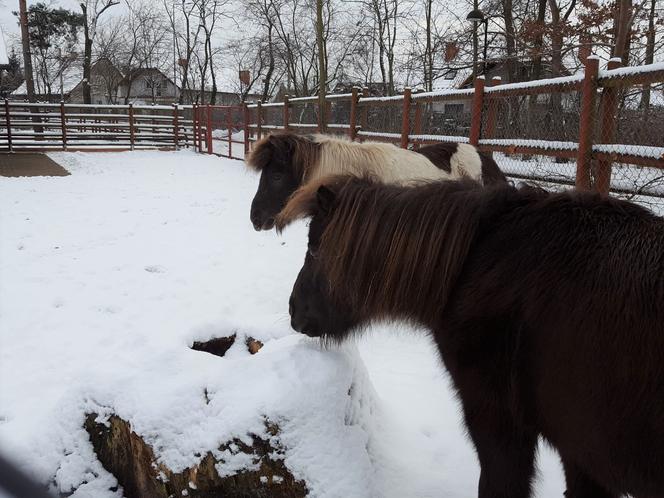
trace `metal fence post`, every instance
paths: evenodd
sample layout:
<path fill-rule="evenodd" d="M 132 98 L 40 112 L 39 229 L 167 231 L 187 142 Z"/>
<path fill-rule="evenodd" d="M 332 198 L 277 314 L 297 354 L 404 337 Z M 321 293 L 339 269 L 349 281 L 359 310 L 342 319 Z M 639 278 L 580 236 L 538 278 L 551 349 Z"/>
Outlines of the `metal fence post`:
<path fill-rule="evenodd" d="M 8 148 L 9 152 L 13 152 L 12 133 L 11 129 L 10 112 L 9 102 L 8 99 L 5 99 L 6 124 L 7 128 L 7 134 Z"/>
<path fill-rule="evenodd" d="M 357 87 L 353 87 L 352 90 L 350 106 L 349 127 L 349 137 L 351 141 L 355 141 L 357 134 L 357 109 L 359 94 L 359 90 Z"/>
<path fill-rule="evenodd" d="M 289 128 L 289 96 L 285 94 L 283 104 L 283 127 L 286 132 Z"/>
<path fill-rule="evenodd" d="M 590 172 L 591 168 L 593 133 L 594 129 L 593 125 L 597 88 L 597 79 L 599 68 L 599 58 L 595 56 L 591 56 L 586 59 L 584 79 L 582 85 L 581 109 L 580 113 L 579 132 L 579 141 L 577 161 L 576 182 L 576 188 L 580 190 L 590 190 L 591 186 Z"/>
<path fill-rule="evenodd" d="M 404 89 L 403 100 L 402 115 L 401 138 L 400 144 L 401 148 L 408 149 L 410 126 L 410 118 L 411 96 L 411 90 L 408 86 Z"/>
<path fill-rule="evenodd" d="M 618 107 L 618 98 L 619 88 L 615 86 L 603 87 L 600 98 L 600 143 L 605 144 L 614 142 L 616 127 L 616 115 Z M 610 190 L 612 163 L 610 159 L 606 158 L 598 161 L 596 165 L 595 176 L 594 189 L 601 194 L 608 195 Z M 610 70 L 615 69 L 621 66 L 621 60 L 617 58 L 609 61 L 607 67 Z"/>
<path fill-rule="evenodd" d="M 134 122 L 134 118 L 133 103 L 129 103 L 129 108 L 128 112 L 129 116 L 129 123 L 130 145 L 130 150 L 134 150 L 135 137 Z"/>
<path fill-rule="evenodd" d="M 207 154 L 213 154 L 212 135 L 212 109 L 210 104 L 207 104 L 207 113 L 206 134 L 206 138 Z"/>
<path fill-rule="evenodd" d="M 480 137 L 482 121 L 483 106 L 484 94 L 485 80 L 484 76 L 479 76 L 475 78 L 474 87 L 474 92 L 471 107 L 471 123 L 469 141 L 470 145 L 478 146 Z"/>
<path fill-rule="evenodd" d="M 174 144 L 175 150 L 179 150 L 179 134 L 178 113 L 179 111 L 177 102 L 173 106 L 173 124 L 174 140 Z"/>

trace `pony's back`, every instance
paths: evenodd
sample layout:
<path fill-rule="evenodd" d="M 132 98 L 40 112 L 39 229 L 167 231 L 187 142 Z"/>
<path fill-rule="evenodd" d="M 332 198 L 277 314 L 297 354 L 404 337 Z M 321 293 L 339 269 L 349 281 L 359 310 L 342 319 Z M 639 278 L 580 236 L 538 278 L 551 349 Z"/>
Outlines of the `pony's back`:
<path fill-rule="evenodd" d="M 404 185 L 416 183 L 423 180 L 430 180 L 451 179 L 455 173 L 446 171 L 437 167 L 425 156 L 406 149 L 399 148 L 391 144 L 372 142 L 357 143 L 350 140 L 323 135 L 315 135 L 313 140 L 321 146 L 320 158 L 317 167 L 311 171 L 308 181 L 317 180 L 328 176 L 342 174 L 349 174 L 360 176 L 367 174 L 372 174 L 386 183 L 392 183 Z M 481 167 L 473 165 L 471 174 L 463 173 L 476 179 L 481 179 Z M 457 178 L 462 175 L 459 170 Z"/>
<path fill-rule="evenodd" d="M 508 403 L 558 449 L 564 462 L 577 462 L 584 472 L 613 491 L 641 496 L 659 496 L 664 490 L 664 298 L 664 220 L 630 203 L 589 194 L 558 194 L 521 204 L 519 196 L 488 205 L 484 220 L 479 224 L 474 243 L 445 312 L 439 333 L 462 326 L 467 344 L 483 344 L 485 349 L 476 350 L 475 363 L 493 365 L 485 374 L 508 380 L 504 392 Z M 509 360 L 500 359 L 500 351 L 507 347 Z M 502 348 L 491 349 L 500 335 Z"/>

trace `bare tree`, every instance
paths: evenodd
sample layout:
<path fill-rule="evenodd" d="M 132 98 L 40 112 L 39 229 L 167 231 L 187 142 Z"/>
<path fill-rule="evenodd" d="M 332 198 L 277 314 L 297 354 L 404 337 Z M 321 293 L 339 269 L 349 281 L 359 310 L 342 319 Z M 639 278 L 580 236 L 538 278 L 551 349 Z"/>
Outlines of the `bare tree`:
<path fill-rule="evenodd" d="M 97 31 L 99 19 L 108 9 L 116 5 L 120 4 L 120 0 L 86 0 L 79 4 L 81 8 L 84 18 L 84 50 L 83 73 L 83 95 L 84 103 L 91 104 L 91 93 L 90 86 L 93 44 Z"/>

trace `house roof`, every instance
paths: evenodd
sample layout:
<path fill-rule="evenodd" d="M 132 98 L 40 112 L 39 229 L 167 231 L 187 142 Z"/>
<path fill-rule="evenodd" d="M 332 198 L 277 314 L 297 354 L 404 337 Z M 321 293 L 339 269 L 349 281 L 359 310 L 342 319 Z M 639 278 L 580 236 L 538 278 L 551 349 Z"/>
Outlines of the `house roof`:
<path fill-rule="evenodd" d="M 452 89 L 459 88 L 464 82 L 472 73 L 472 69 L 467 68 L 457 70 L 454 78 L 448 79 L 440 78 L 436 79 L 433 83 L 433 91 Z"/>
<path fill-rule="evenodd" d="M 62 79 L 63 85 L 63 93 L 68 94 L 82 81 L 83 72 L 81 64 L 75 63 L 63 71 Z M 19 87 L 10 94 L 12 96 L 18 97 L 27 95 L 26 83 L 24 81 Z M 60 92 L 60 77 L 58 73 L 51 82 L 53 90 L 56 94 Z M 36 87 L 35 91 L 39 93 Z"/>

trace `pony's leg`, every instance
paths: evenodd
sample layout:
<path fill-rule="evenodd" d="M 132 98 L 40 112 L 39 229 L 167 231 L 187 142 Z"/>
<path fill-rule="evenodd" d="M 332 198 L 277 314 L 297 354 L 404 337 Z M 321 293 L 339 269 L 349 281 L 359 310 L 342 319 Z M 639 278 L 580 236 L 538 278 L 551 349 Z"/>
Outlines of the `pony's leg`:
<path fill-rule="evenodd" d="M 471 407 L 464 406 L 467 426 L 477 452 L 481 468 L 478 498 L 530 498 L 531 488 L 537 444 L 537 434 L 516 425 L 508 412 L 484 406 Z"/>
<path fill-rule="evenodd" d="M 562 459 L 566 482 L 567 489 L 564 494 L 566 498 L 618 498 L 619 495 L 611 493 L 604 489 L 589 476 L 575 465 Z"/>

